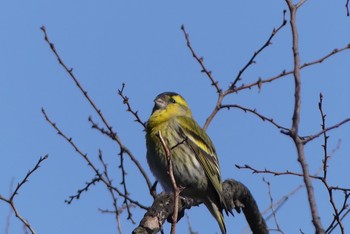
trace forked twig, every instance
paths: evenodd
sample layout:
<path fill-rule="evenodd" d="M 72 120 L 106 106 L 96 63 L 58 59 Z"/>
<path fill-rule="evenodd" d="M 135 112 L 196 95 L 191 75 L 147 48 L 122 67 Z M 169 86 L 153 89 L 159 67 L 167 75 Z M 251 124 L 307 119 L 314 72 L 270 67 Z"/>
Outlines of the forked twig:
<path fill-rule="evenodd" d="M 300 6 L 304 1 L 301 0 L 296 6 L 292 0 L 285 0 L 288 6 L 290 14 L 290 24 L 292 35 L 293 64 L 294 68 L 293 70 L 294 84 L 294 106 L 292 122 L 292 126 L 290 132 L 290 136 L 293 140 L 296 148 L 299 162 L 302 170 L 304 183 L 306 188 L 308 199 L 309 204 L 311 212 L 312 220 L 316 233 L 321 234 L 325 232 L 322 225 L 318 211 L 316 203 L 314 191 L 310 176 L 309 168 L 306 160 L 303 142 L 299 135 L 300 114 L 301 110 L 301 84 L 300 65 L 299 44 L 298 31 L 296 21 L 296 17 L 298 5 Z"/>
<path fill-rule="evenodd" d="M 68 68 L 68 66 L 64 63 L 62 59 L 58 53 L 54 45 L 49 39 L 45 26 L 42 26 L 40 29 L 43 31 L 45 40 L 49 45 L 52 52 L 53 52 L 59 63 L 69 75 L 91 106 L 96 112 L 106 127 L 108 129 L 110 138 L 116 142 L 119 146 L 123 152 L 125 152 L 136 166 L 144 178 L 149 189 L 150 191 L 152 186 L 147 174 L 143 168 L 140 163 L 132 153 L 123 143 L 117 134 L 113 129 L 112 127 L 107 121 L 102 112 L 93 101 L 86 90 L 84 89 L 78 80 L 75 76 L 72 68 Z"/>
<path fill-rule="evenodd" d="M 124 103 L 127 107 L 127 111 L 131 113 L 135 118 L 135 122 L 136 122 L 142 125 L 145 130 L 146 126 L 146 125 L 144 121 L 142 121 L 138 114 L 138 111 L 134 111 L 131 107 L 130 103 L 129 102 L 129 98 L 125 95 L 124 94 L 125 83 L 122 83 L 122 88 L 120 89 L 118 89 L 118 94 L 123 100 L 123 105 Z"/>
<path fill-rule="evenodd" d="M 218 94 L 222 93 L 222 89 L 219 87 L 218 82 L 212 75 L 212 71 L 208 70 L 204 64 L 204 58 L 202 57 L 198 57 L 196 53 L 192 47 L 191 43 L 189 39 L 189 35 L 185 29 L 185 26 L 183 25 L 180 27 L 184 34 L 187 46 L 189 49 L 193 57 L 200 65 L 202 69 L 201 72 L 205 73 L 210 80 L 211 81 L 211 85 L 215 87 L 216 91 Z"/>
<path fill-rule="evenodd" d="M 262 85 L 266 83 L 270 83 L 276 80 L 287 76 L 293 74 L 293 70 L 283 70 L 282 72 L 276 75 L 269 78 L 264 79 L 260 78 L 255 82 L 237 87 L 235 91 L 237 92 L 246 89 L 251 89 L 251 88 L 256 86 L 260 89 Z M 346 50 L 350 50 L 350 44 L 347 44 L 347 45 L 339 49 L 334 49 L 330 52 L 318 59 L 308 62 L 305 63 L 300 66 L 300 70 L 309 67 L 313 65 L 319 64 L 323 62 L 333 56 Z"/>
<path fill-rule="evenodd" d="M 139 207 L 143 209 L 147 209 L 149 208 L 132 199 L 126 194 L 122 192 L 117 188 L 108 182 L 108 181 L 99 170 L 92 162 L 89 158 L 87 153 L 83 153 L 83 152 L 74 142 L 72 138 L 68 137 L 57 125 L 56 123 L 55 123 L 49 118 L 44 109 L 42 109 L 42 112 L 47 122 L 55 129 L 58 134 L 59 135 L 65 139 L 72 147 L 85 161 L 88 165 L 94 172 L 97 177 L 105 184 L 107 188 L 111 188 L 112 189 L 120 196 L 130 201 L 130 203 L 134 204 Z"/>
<path fill-rule="evenodd" d="M 10 197 L 8 199 L 4 197 L 0 194 L 0 200 L 1 200 L 9 204 L 15 215 L 31 233 L 34 234 L 36 233 L 34 229 L 30 223 L 20 214 L 15 205 L 14 200 L 15 196 L 18 195 L 18 192 L 23 185 L 28 182 L 29 177 L 37 170 L 39 169 L 41 163 L 48 158 L 48 155 L 43 156 L 45 157 L 40 157 L 34 168 L 29 171 L 21 182 L 17 184 L 17 185 L 14 191 Z"/>
<path fill-rule="evenodd" d="M 230 90 L 233 92 L 237 91 L 236 90 L 236 86 L 237 82 L 241 80 L 241 77 L 242 75 L 248 67 L 254 63 L 255 63 L 254 59 L 267 47 L 270 45 L 273 38 L 286 24 L 287 21 L 285 17 L 286 11 L 285 9 L 283 12 L 283 19 L 281 25 L 278 27 L 273 29 L 271 34 L 267 40 L 262 46 L 261 48 L 256 51 L 244 67 L 241 69 L 232 83 L 229 89 Z"/>
<path fill-rule="evenodd" d="M 194 52 L 192 48 L 193 47 L 189 47 L 193 55 L 200 64 L 201 65 L 203 70 L 207 75 L 211 81 L 212 83 L 216 88 L 218 95 L 218 99 L 214 108 L 214 109 L 207 119 L 203 127 L 204 130 L 206 130 L 213 119 L 219 111 L 221 109 L 222 103 L 223 100 L 225 96 L 238 91 L 239 87 L 236 87 L 236 83 L 240 80 L 242 75 L 247 68 L 254 63 L 254 60 L 257 56 L 259 54 L 268 46 L 271 44 L 271 41 L 276 34 L 283 28 L 286 23 L 285 14 L 285 10 L 283 13 L 283 19 L 282 23 L 277 29 L 273 29 L 271 34 L 267 40 L 260 49 L 259 49 L 253 54 L 251 58 L 248 62 L 240 71 L 233 82 L 227 90 L 223 92 L 222 90 L 218 88 L 218 82 L 213 79 L 210 72 L 206 69 L 203 63 L 202 59 L 199 59 Z M 186 37 L 186 39 L 189 46 L 190 44 L 188 37 Z M 260 89 L 260 82 L 257 83 Z"/>
<path fill-rule="evenodd" d="M 327 132 L 340 127 L 341 126 L 349 122 L 350 122 L 350 118 L 348 118 L 334 125 L 321 130 L 321 131 L 313 135 L 307 136 L 308 137 L 303 137 L 303 143 L 306 144 L 311 141 L 319 137 Z"/>
<path fill-rule="evenodd" d="M 340 212 L 339 212 L 334 200 L 333 194 L 333 190 L 328 184 L 327 179 L 328 165 L 328 161 L 330 156 L 328 154 L 328 138 L 329 138 L 326 131 L 325 132 L 326 126 L 326 114 L 324 114 L 323 107 L 323 97 L 322 92 L 319 97 L 319 103 L 318 105 L 321 117 L 321 127 L 323 132 L 323 140 L 324 142 L 322 146 L 324 151 L 323 168 L 323 176 L 321 180 L 325 186 L 328 192 L 329 198 L 329 200 L 332 206 L 334 213 L 334 219 L 333 224 L 335 220 L 339 226 L 341 233 L 344 234 L 344 227 L 341 221 L 340 216 Z"/>
<path fill-rule="evenodd" d="M 278 222 L 277 217 L 274 206 L 273 198 L 271 190 L 271 185 L 269 181 L 268 181 L 264 178 L 263 177 L 263 181 L 267 184 L 269 197 L 270 199 L 270 207 L 272 216 L 273 216 L 276 227 L 276 231 L 281 233 L 284 234 L 284 233 L 281 228 Z"/>
<path fill-rule="evenodd" d="M 113 212 L 113 213 L 115 216 L 117 224 L 117 229 L 119 233 L 119 234 L 123 234 L 122 233 L 120 218 L 120 214 L 121 212 L 119 208 L 118 210 L 117 200 L 117 196 L 116 196 L 112 187 L 108 187 L 108 190 L 112 198 L 114 211 Z M 99 150 L 99 156 L 98 156 L 100 161 L 103 166 L 104 170 L 103 173 L 106 179 L 111 186 L 112 184 L 112 180 L 109 176 L 108 170 L 108 166 L 106 162 L 104 161 L 102 151 L 103 150 Z M 128 214 L 128 219 L 131 219 L 132 221 L 133 224 L 135 222 L 132 220 L 132 215 L 131 213 L 129 204 L 127 203 L 127 199 L 124 199 L 124 203 L 125 203 Z M 129 195 L 124 191 L 127 196 Z"/>

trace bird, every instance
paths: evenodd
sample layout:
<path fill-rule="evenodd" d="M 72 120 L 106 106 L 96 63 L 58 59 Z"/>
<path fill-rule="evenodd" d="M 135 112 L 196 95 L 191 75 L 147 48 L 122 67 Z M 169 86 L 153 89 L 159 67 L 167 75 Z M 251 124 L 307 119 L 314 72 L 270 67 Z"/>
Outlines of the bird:
<path fill-rule="evenodd" d="M 173 192 L 173 185 L 170 178 L 168 168 L 167 149 L 169 149 L 173 173 L 176 183 L 182 190 L 179 196 L 201 200 L 216 220 L 220 228 L 222 234 L 227 233 L 222 211 L 224 210 L 228 215 L 228 208 L 223 197 L 221 176 L 218 159 L 214 145 L 212 141 L 207 134 L 194 119 L 190 108 L 184 98 L 176 92 L 164 92 L 156 96 L 153 109 L 146 126 L 146 145 L 147 151 L 146 158 L 151 171 L 163 188 L 165 192 Z"/>

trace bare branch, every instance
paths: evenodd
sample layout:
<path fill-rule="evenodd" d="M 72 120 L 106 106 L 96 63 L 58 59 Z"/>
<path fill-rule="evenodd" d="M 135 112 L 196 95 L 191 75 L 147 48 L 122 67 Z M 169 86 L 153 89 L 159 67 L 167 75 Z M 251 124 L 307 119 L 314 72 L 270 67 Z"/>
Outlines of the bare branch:
<path fill-rule="evenodd" d="M 90 187 L 94 185 L 98 182 L 100 181 L 100 177 L 94 177 L 91 181 L 87 182 L 85 182 L 85 186 L 81 189 L 78 189 L 76 194 L 74 195 L 69 196 L 69 199 L 67 199 L 66 198 L 65 203 L 70 204 L 74 201 L 72 200 L 78 199 L 76 200 L 80 199 L 80 197 L 83 192 L 87 192 Z"/>
<path fill-rule="evenodd" d="M 278 222 L 275 210 L 273 204 L 274 204 L 272 195 L 271 190 L 271 186 L 270 182 L 266 180 L 263 177 L 263 181 L 267 184 L 268 188 L 268 192 L 270 199 L 270 207 L 272 214 L 273 217 L 276 225 L 276 231 L 284 234 L 284 233 L 280 227 Z"/>
<path fill-rule="evenodd" d="M 275 119 L 269 118 L 267 117 L 259 113 L 258 113 L 256 109 L 252 109 L 248 108 L 235 104 L 230 104 L 232 105 L 221 105 L 221 109 L 225 108 L 229 109 L 232 108 L 237 108 L 243 110 L 244 112 L 248 112 L 253 114 L 257 116 L 264 121 L 266 121 L 270 123 L 279 129 L 281 129 L 285 131 L 289 131 L 289 129 L 278 124 L 273 120 Z"/>
<path fill-rule="evenodd" d="M 142 121 L 138 114 L 138 111 L 134 111 L 131 107 L 130 103 L 129 102 L 129 98 L 125 95 L 124 94 L 125 83 L 123 83 L 122 86 L 123 87 L 119 90 L 118 88 L 118 94 L 123 100 L 123 105 L 124 103 L 127 107 L 127 111 L 131 113 L 135 118 L 135 122 L 137 122 L 142 125 L 145 130 L 146 126 L 145 122 Z"/>
<path fill-rule="evenodd" d="M 294 99 L 295 97 L 294 106 L 292 126 L 290 133 L 290 135 L 294 142 L 297 150 L 298 156 L 298 160 L 302 169 L 303 173 L 303 177 L 307 192 L 309 204 L 311 209 L 312 221 L 315 228 L 317 234 L 321 234 L 325 233 L 325 232 L 322 226 L 315 199 L 315 196 L 310 176 L 308 165 L 305 158 L 304 151 L 304 146 L 303 142 L 299 136 L 298 133 L 300 119 L 301 97 L 301 88 L 300 65 L 299 45 L 298 36 L 298 32 L 296 22 L 296 17 L 297 7 L 293 4 L 292 0 L 286 0 L 290 13 L 290 23 L 292 34 L 292 46 L 294 62 L 294 69 L 293 73 L 295 86 Z"/>
<path fill-rule="evenodd" d="M 327 180 L 328 164 L 328 160 L 330 156 L 328 154 L 328 138 L 326 130 L 325 132 L 326 126 L 326 114 L 324 114 L 323 107 L 323 97 L 322 92 L 319 97 L 319 103 L 318 105 L 321 117 L 321 126 L 323 133 L 323 140 L 324 142 L 322 146 L 324 151 L 323 168 L 323 176 L 321 180 L 328 191 L 329 199 L 330 202 L 332 206 L 334 213 L 334 219 L 333 224 L 335 220 L 339 226 L 341 233 L 344 234 L 344 227 L 341 221 L 340 217 L 340 213 L 337 208 L 334 199 L 333 194 L 333 190 L 328 184 Z"/>
<path fill-rule="evenodd" d="M 123 193 L 117 188 L 112 186 L 105 177 L 101 174 L 96 166 L 92 163 L 87 154 L 82 152 L 78 146 L 73 142 L 72 138 L 70 138 L 60 130 L 56 124 L 49 118 L 44 109 L 42 109 L 42 112 L 47 122 L 57 131 L 58 135 L 59 135 L 65 139 L 73 148 L 84 160 L 92 170 L 93 170 L 97 177 L 99 177 L 102 183 L 103 182 L 107 187 L 108 188 L 112 188 L 116 193 L 117 191 L 118 195 L 129 200 L 132 203 L 143 209 L 147 209 L 147 207 L 132 199 L 130 197 Z"/>
<path fill-rule="evenodd" d="M 189 38 L 189 34 L 186 32 L 184 24 L 180 27 L 184 34 L 187 46 L 195 59 L 200 65 L 202 69 L 201 72 L 205 73 L 207 75 L 211 82 L 211 85 L 215 87 L 216 91 L 218 94 L 222 93 L 222 89 L 219 87 L 218 82 L 219 81 L 216 81 L 212 75 L 212 72 L 206 68 L 206 67 L 204 64 L 204 58 L 202 57 L 198 57 L 191 45 Z"/>
<path fill-rule="evenodd" d="M 254 63 L 255 63 L 254 59 L 267 47 L 270 45 L 271 45 L 271 41 L 276 34 L 286 25 L 286 17 L 285 19 L 286 10 L 284 10 L 283 13 L 283 19 L 281 24 L 276 30 L 275 28 L 273 29 L 271 34 L 267 41 L 265 42 L 261 48 L 256 51 L 244 67 L 240 70 L 230 87 L 229 90 L 233 90 L 231 91 L 234 92 L 236 91 L 236 83 L 242 79 L 241 77 L 244 72 L 248 67 Z"/>
<path fill-rule="evenodd" d="M 235 208 L 238 212 L 242 209 L 247 221 L 249 224 L 251 229 L 254 234 L 265 234 L 269 233 L 265 222 L 261 215 L 257 205 L 253 197 L 248 188 L 241 183 L 232 179 L 228 179 L 223 182 L 223 196 L 230 212 Z M 154 201 L 151 208 L 145 214 L 138 227 L 134 229 L 133 234 L 141 234 L 156 233 L 160 230 L 162 225 L 167 219 L 171 218 L 174 211 L 174 203 L 173 198 L 175 197 L 171 194 L 160 193 Z M 198 206 L 201 202 L 193 199 L 180 197 L 179 200 L 179 220 L 184 214 L 185 209 L 189 209 L 193 206 Z"/>
<path fill-rule="evenodd" d="M 124 152 L 121 150 L 119 154 L 120 158 L 120 164 L 119 168 L 121 169 L 122 173 L 122 178 L 121 185 L 123 186 L 124 194 L 127 196 L 129 196 L 129 194 L 126 183 L 126 176 L 127 174 L 125 169 L 124 158 Z M 130 219 L 131 220 L 133 224 L 137 223 L 133 220 L 131 211 L 130 210 L 130 206 L 128 200 L 129 199 L 124 198 L 124 203 L 126 207 L 128 214 L 128 219 Z M 108 176 L 107 169 L 107 164 L 102 160 L 102 156 L 100 159 L 104 166 L 105 170 L 105 176 L 109 179 L 107 180 L 111 181 Z"/>
<path fill-rule="evenodd" d="M 117 198 L 112 187 L 112 179 L 110 179 L 108 171 L 108 166 L 106 162 L 104 161 L 102 152 L 103 151 L 99 150 L 99 159 L 104 169 L 103 173 L 110 186 L 109 185 L 108 190 L 112 198 L 114 211 L 115 216 L 117 225 L 117 229 L 119 233 L 120 234 L 122 234 L 120 219 L 120 212 L 117 205 Z M 131 220 L 134 225 L 134 222 L 131 217 L 132 216 L 131 213 L 129 205 L 127 202 L 127 200 L 125 197 L 124 203 L 126 204 L 128 215 L 128 219 L 132 219 Z M 124 191 L 125 195 L 128 196 L 127 192 Z"/>
<path fill-rule="evenodd" d="M 18 191 L 21 189 L 24 184 L 28 182 L 29 177 L 37 170 L 39 169 L 41 163 L 48 158 L 48 155 L 43 156 L 45 157 L 40 157 L 34 168 L 29 171 L 24 178 L 17 186 L 12 194 L 9 199 L 8 199 L 4 197 L 0 194 L 0 200 L 1 200 L 9 204 L 15 215 L 31 233 L 34 234 L 36 233 L 31 224 L 20 214 L 15 205 L 14 200 L 15 196 L 18 195 Z"/>
<path fill-rule="evenodd" d="M 305 176 L 301 173 L 293 172 L 288 170 L 281 172 L 273 171 L 266 169 L 262 170 L 254 168 L 246 164 L 242 166 L 237 164 L 234 165 L 239 169 L 246 169 L 251 170 L 253 174 L 270 174 L 276 176 L 290 175 L 294 176 L 303 177 Z M 318 176 L 310 175 L 310 178 L 317 179 L 322 179 L 322 177 Z"/>
<path fill-rule="evenodd" d="M 326 231 L 326 233 L 331 233 L 333 232 L 336 227 L 337 229 L 338 224 L 339 223 L 335 222 L 335 218 L 329 227 Z M 343 206 L 345 209 L 344 208 L 345 213 L 343 214 L 342 215 L 340 219 L 341 221 L 350 213 L 350 209 L 349 208 L 345 208 L 346 206 L 345 207 Z M 347 201 L 349 197 L 350 194 L 347 194 L 347 198 L 343 200 L 346 200 Z"/>
<path fill-rule="evenodd" d="M 218 97 L 218 99 L 216 103 L 216 106 L 215 106 L 213 111 L 212 112 L 206 120 L 204 125 L 203 128 L 205 130 L 207 130 L 208 127 L 211 122 L 218 112 L 220 111 L 223 99 L 225 95 L 225 94 L 221 92 Z"/>
<path fill-rule="evenodd" d="M 20 188 L 27 182 L 28 182 L 29 177 L 38 169 L 39 169 L 41 163 L 48 158 L 48 155 L 43 156 L 45 157 L 40 157 L 39 160 L 32 170 L 29 171 L 24 178 L 17 186 L 14 191 L 11 197 L 10 196 L 10 200 L 13 200 L 16 195 L 17 195 Z"/>
<path fill-rule="evenodd" d="M 303 143 L 306 144 L 311 141 L 314 140 L 314 139 L 319 137 L 325 133 L 331 130 L 338 128 L 343 125 L 349 122 L 350 122 L 350 118 L 348 118 L 330 127 L 328 127 L 324 129 L 318 133 L 310 136 L 304 137 L 303 138 Z"/>
<path fill-rule="evenodd" d="M 328 148 L 327 150 L 328 144 L 328 137 L 325 130 L 326 128 L 326 123 L 325 125 L 326 120 L 326 116 L 323 111 L 323 105 L 322 107 L 323 101 L 323 96 L 321 92 L 320 94 L 319 99 L 319 104 L 318 104 L 322 122 L 321 125 L 322 131 L 324 131 L 323 136 L 324 143 L 322 146 L 324 151 L 323 168 L 323 179 L 326 180 L 327 178 L 327 171 L 329 155 L 328 154 Z"/>
<path fill-rule="evenodd" d="M 301 0 L 296 4 L 296 8 L 298 8 L 302 6 L 307 0 Z"/>
<path fill-rule="evenodd" d="M 69 75 L 86 99 L 96 112 L 110 133 L 109 135 L 111 139 L 115 141 L 118 144 L 122 151 L 126 153 L 139 170 L 140 172 L 143 176 L 148 186 L 149 190 L 151 190 L 152 185 L 148 176 L 143 169 L 140 163 L 127 147 L 123 144 L 121 140 L 118 136 L 116 132 L 114 132 L 112 126 L 109 124 L 104 116 L 101 111 L 93 101 L 88 94 L 88 93 L 82 86 L 78 80 L 73 73 L 73 69 L 68 68 L 68 66 L 64 63 L 62 59 L 58 53 L 53 43 L 49 40 L 47 32 L 45 26 L 42 26 L 41 29 L 43 31 L 45 40 L 49 45 L 52 52 L 53 52 L 59 63 L 65 70 Z"/>
<path fill-rule="evenodd" d="M 235 91 L 237 92 L 245 89 L 249 89 L 255 86 L 258 86 L 259 90 L 261 88 L 262 84 L 269 83 L 273 81 L 284 77 L 293 74 L 293 70 L 292 70 L 287 71 L 285 70 L 280 73 L 272 77 L 266 79 L 262 79 L 260 78 L 255 82 L 237 87 Z M 321 63 L 331 57 L 346 50 L 350 49 L 350 44 L 347 45 L 339 49 L 333 49 L 333 50 L 322 57 L 313 61 L 307 62 L 300 66 L 300 70 L 311 66 L 317 64 Z"/>

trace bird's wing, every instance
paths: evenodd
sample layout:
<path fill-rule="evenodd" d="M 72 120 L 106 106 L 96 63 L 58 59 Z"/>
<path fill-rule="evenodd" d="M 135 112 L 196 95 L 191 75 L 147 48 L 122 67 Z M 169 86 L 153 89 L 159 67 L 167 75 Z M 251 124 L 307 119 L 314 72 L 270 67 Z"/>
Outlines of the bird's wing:
<path fill-rule="evenodd" d="M 212 185 L 216 191 L 222 203 L 226 206 L 223 198 L 222 197 L 222 185 L 220 171 L 219 167 L 218 160 L 214 146 L 211 140 L 204 130 L 191 118 L 184 116 L 180 116 L 178 120 L 180 126 L 180 130 L 184 136 L 184 139 L 186 139 L 186 143 L 191 147 L 195 154 L 199 162 L 204 170 Z"/>

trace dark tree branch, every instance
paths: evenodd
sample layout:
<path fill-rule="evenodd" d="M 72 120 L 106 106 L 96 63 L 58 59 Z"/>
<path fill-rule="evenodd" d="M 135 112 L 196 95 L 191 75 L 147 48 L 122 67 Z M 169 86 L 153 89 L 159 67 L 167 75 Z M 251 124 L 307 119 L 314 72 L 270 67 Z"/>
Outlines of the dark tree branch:
<path fill-rule="evenodd" d="M 251 229 L 254 234 L 265 234 L 269 233 L 265 222 L 261 215 L 256 203 L 249 190 L 241 183 L 232 179 L 229 179 L 223 182 L 223 195 L 226 203 L 231 212 L 235 208 L 238 212 L 242 209 L 247 221 L 250 225 Z M 157 197 L 149 210 L 145 214 L 138 227 L 134 229 L 133 234 L 146 234 L 157 233 L 161 228 L 165 221 L 172 217 L 174 209 L 173 200 L 174 196 L 171 194 L 160 193 Z M 202 202 L 187 198 L 179 198 L 179 219 L 183 217 L 185 209 L 189 209 L 193 206 L 198 206 Z"/>

